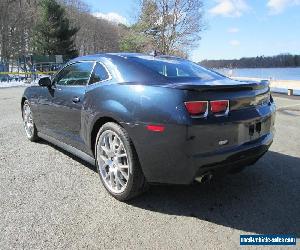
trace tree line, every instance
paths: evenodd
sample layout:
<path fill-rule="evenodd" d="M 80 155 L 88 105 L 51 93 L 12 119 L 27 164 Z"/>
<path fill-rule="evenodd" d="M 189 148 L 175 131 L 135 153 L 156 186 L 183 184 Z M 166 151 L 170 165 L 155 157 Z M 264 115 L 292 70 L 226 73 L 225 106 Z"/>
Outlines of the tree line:
<path fill-rule="evenodd" d="M 29 54 L 48 55 L 55 55 L 55 54 L 72 56 L 98 52 L 99 51 L 118 51 L 121 30 L 118 24 L 110 22 L 104 19 L 97 18 L 90 13 L 89 6 L 80 0 L 1 0 L 0 5 L 0 58 L 2 62 L 7 62 L 11 60 L 17 60 L 20 56 Z"/>
<path fill-rule="evenodd" d="M 7 62 L 17 60 L 21 56 L 30 54 L 45 55 L 64 55 L 70 58 L 81 55 L 105 52 L 127 51 L 132 52 L 147 52 L 155 50 L 168 54 L 187 56 L 190 51 L 199 42 L 201 32 L 204 28 L 203 21 L 203 4 L 201 0 L 141 0 L 138 5 L 138 15 L 133 25 L 126 25 L 95 17 L 91 12 L 90 7 L 81 0 L 1 0 L 0 5 L 0 62 Z"/>
<path fill-rule="evenodd" d="M 289 67 L 300 67 L 300 55 L 282 54 L 280 55 L 272 56 L 264 57 L 266 56 L 244 58 L 229 60 L 204 60 L 200 62 L 200 64 L 206 67 L 211 68 L 266 68 Z"/>

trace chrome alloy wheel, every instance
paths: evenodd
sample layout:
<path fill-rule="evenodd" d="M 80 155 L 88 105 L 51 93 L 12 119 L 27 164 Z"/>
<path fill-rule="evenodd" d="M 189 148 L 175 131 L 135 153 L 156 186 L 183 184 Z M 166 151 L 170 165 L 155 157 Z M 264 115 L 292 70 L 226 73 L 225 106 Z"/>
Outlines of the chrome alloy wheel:
<path fill-rule="evenodd" d="M 31 109 L 28 103 L 25 103 L 23 107 L 23 122 L 25 130 L 26 133 L 28 138 L 29 138 L 33 137 L 34 133 L 34 123 L 33 121 Z"/>
<path fill-rule="evenodd" d="M 106 187 L 113 193 L 122 193 L 126 188 L 129 178 L 130 168 L 130 164 L 128 156 L 126 150 L 122 141 L 116 133 L 111 130 L 106 130 L 100 135 L 99 142 L 97 145 L 97 158 L 99 170 L 102 179 Z"/>

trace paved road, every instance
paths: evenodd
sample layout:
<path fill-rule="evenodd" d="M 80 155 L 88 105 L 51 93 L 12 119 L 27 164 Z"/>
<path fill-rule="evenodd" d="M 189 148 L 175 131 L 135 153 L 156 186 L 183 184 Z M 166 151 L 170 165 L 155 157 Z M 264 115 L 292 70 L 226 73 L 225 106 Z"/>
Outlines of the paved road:
<path fill-rule="evenodd" d="M 170 249 L 228 248 L 233 249 L 239 247 L 239 234 L 294 233 L 300 238 L 300 98 L 274 97 L 279 107 L 276 126 L 277 131 L 276 138 L 269 152 L 254 166 L 239 174 L 209 184 L 188 186 L 156 186 L 151 188 L 149 192 L 129 203 L 121 203 L 109 196 L 101 185 L 99 178 L 93 167 L 45 142 L 31 143 L 26 139 L 23 131 L 19 103 L 23 88 L 0 89 L 0 249 L 72 249 L 82 248 L 95 249 L 99 248 Z"/>

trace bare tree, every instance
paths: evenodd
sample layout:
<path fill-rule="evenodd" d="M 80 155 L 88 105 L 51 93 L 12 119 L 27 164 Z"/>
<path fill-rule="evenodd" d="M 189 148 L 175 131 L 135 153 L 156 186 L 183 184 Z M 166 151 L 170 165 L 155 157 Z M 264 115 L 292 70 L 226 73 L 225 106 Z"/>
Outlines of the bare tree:
<path fill-rule="evenodd" d="M 0 56 L 2 61 L 9 62 L 9 60 L 15 60 L 19 58 L 23 54 L 27 53 L 30 47 L 30 43 L 31 29 L 35 19 L 37 2 L 36 0 L 4 0 L 6 1 L 1 1 L 0 6 Z"/>
<path fill-rule="evenodd" d="M 33 50 L 32 46 L 33 28 L 37 22 L 40 14 L 39 9 L 39 4 L 40 0 L 0 0 L 0 61 L 16 61 L 21 55 L 31 54 Z M 89 6 L 82 0 L 56 0 L 65 7 L 68 17 L 71 21 L 71 25 L 80 28 L 79 32 L 76 34 L 75 41 L 76 46 L 81 55 L 109 51 L 118 51 L 122 27 L 119 25 L 106 20 L 97 18 L 91 14 Z"/>
<path fill-rule="evenodd" d="M 77 22 L 81 23 L 80 24 L 80 29 L 77 35 L 76 40 L 77 47 L 80 49 L 80 54 L 85 54 L 92 53 L 113 51 L 117 51 L 119 47 L 119 41 L 120 37 L 119 26 L 106 20 L 97 18 L 87 13 L 81 13 L 78 17 Z"/>
<path fill-rule="evenodd" d="M 186 53 L 197 44 L 201 38 L 200 33 L 204 29 L 203 18 L 203 2 L 200 0 L 142 0 L 141 13 L 138 23 L 137 28 L 144 32 L 146 35 L 151 37 L 155 48 L 166 54 L 181 54 Z"/>

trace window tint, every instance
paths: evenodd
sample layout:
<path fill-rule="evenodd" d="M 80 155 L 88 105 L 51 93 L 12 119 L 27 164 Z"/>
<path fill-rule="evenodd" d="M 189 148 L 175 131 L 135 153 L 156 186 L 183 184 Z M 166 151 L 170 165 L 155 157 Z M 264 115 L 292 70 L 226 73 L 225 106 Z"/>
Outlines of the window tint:
<path fill-rule="evenodd" d="M 90 84 L 91 84 L 102 81 L 107 80 L 109 77 L 109 75 L 105 68 L 99 63 L 96 63 L 94 70 L 91 77 Z"/>
<path fill-rule="evenodd" d="M 136 62 L 141 64 L 146 67 L 166 77 L 171 78 L 180 78 L 184 77 L 199 78 L 206 80 L 210 80 L 222 78 L 220 77 L 222 76 L 217 74 L 212 71 L 206 69 L 195 63 L 191 62 L 187 60 L 180 59 L 168 57 L 165 58 L 161 57 L 143 56 L 145 57 L 129 57 L 128 59 Z"/>
<path fill-rule="evenodd" d="M 88 82 L 94 63 L 92 62 L 79 62 L 81 63 L 77 63 L 71 64 L 71 65 L 64 68 L 54 79 L 54 83 L 58 85 L 72 86 L 81 85 L 86 85 Z"/>

